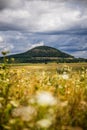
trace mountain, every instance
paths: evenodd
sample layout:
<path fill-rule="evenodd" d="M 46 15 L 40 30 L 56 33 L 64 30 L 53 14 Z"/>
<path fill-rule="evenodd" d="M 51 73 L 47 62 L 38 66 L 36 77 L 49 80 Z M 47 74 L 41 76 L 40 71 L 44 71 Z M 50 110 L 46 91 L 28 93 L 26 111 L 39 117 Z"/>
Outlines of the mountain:
<path fill-rule="evenodd" d="M 39 46 L 37 47 L 36 47 L 26 52 L 18 54 L 7 56 L 8 59 L 14 58 L 16 63 L 41 63 L 56 62 L 71 62 L 76 59 L 72 56 L 57 49 L 52 47 L 46 46 Z"/>

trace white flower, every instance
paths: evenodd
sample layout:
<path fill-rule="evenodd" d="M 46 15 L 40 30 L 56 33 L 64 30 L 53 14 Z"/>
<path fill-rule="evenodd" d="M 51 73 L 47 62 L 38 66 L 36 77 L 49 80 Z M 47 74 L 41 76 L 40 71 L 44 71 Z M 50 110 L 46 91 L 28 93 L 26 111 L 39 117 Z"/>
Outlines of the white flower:
<path fill-rule="evenodd" d="M 28 107 L 23 107 L 17 108 L 13 110 L 12 115 L 15 117 L 21 117 L 23 121 L 29 121 L 36 115 L 36 111 L 34 107 L 30 106 L 26 106 Z"/>
<path fill-rule="evenodd" d="M 69 76 L 65 71 L 62 76 L 62 78 L 66 80 L 69 79 Z"/>
<path fill-rule="evenodd" d="M 56 104 L 56 100 L 52 95 L 52 94 L 48 92 L 43 91 L 39 93 L 36 95 L 36 97 L 37 103 L 42 106 L 52 106 Z"/>
<path fill-rule="evenodd" d="M 50 127 L 51 123 L 52 125 L 52 121 L 49 119 L 42 119 L 38 121 L 37 124 L 39 126 L 43 128 L 47 128 Z"/>

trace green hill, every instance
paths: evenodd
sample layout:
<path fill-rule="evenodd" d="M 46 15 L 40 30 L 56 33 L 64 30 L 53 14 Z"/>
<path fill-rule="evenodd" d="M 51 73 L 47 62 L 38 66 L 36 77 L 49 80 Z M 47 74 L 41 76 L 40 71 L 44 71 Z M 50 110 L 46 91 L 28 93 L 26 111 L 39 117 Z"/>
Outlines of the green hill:
<path fill-rule="evenodd" d="M 61 52 L 61 51 L 51 47 L 45 46 L 38 46 L 40 47 L 36 47 L 32 49 L 31 50 L 26 52 L 25 55 L 30 55 L 32 57 L 60 57 L 58 58 L 62 57 L 65 58 L 69 57 L 73 57 L 68 54 Z"/>
<path fill-rule="evenodd" d="M 77 59 L 76 59 L 72 56 L 57 49 L 52 47 L 46 46 L 38 46 L 40 47 L 36 47 L 26 52 L 18 54 L 8 56 L 7 55 L 8 59 L 15 58 L 15 63 L 41 63 L 56 62 L 72 62 L 76 60 L 77 62 Z M 0 58 L 1 62 L 2 60 L 2 58 Z"/>

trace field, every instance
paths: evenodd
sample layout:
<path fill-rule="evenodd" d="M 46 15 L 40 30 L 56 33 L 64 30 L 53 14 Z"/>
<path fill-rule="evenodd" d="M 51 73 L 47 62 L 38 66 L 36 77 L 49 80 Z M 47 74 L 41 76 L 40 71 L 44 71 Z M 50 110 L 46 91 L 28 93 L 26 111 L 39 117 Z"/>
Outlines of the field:
<path fill-rule="evenodd" d="M 65 64 L 67 63 L 61 64 L 52 63 L 48 64 L 23 64 L 9 65 L 6 63 L 0 65 L 0 119 L 0 130 L 87 130 L 87 63 L 81 63 Z"/>

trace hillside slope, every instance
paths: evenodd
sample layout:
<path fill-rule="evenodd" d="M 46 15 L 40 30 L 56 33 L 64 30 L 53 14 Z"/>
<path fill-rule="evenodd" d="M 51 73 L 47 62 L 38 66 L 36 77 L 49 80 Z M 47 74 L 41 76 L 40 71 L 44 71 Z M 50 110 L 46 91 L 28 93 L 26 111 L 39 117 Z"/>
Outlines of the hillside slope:
<path fill-rule="evenodd" d="M 36 47 L 30 50 L 29 50 L 26 52 L 19 54 L 12 55 L 7 57 L 9 58 L 14 57 L 16 62 L 21 62 L 23 63 L 34 62 L 32 63 L 36 62 L 34 63 L 41 62 L 46 62 L 57 61 L 59 59 L 74 58 L 74 57 L 70 55 L 60 51 L 61 50 L 58 50 L 52 47 L 46 46 L 38 46 L 40 47 Z"/>

